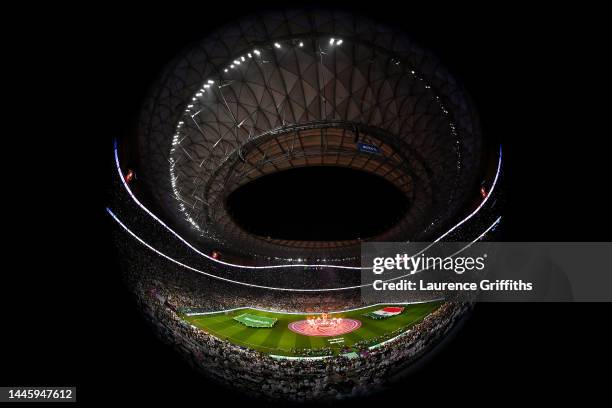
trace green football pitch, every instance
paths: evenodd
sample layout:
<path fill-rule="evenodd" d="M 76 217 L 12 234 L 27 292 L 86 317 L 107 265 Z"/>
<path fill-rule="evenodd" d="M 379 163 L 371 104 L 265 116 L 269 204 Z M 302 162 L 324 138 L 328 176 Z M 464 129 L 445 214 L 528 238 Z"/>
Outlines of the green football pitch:
<path fill-rule="evenodd" d="M 358 342 L 362 346 L 373 346 L 397 335 L 420 321 L 439 307 L 442 302 L 437 301 L 428 303 L 403 305 L 406 309 L 399 315 L 377 320 L 364 316 L 364 314 L 388 306 L 397 306 L 392 304 L 372 306 L 357 310 L 331 314 L 330 317 L 338 317 L 355 319 L 361 321 L 361 326 L 355 331 L 333 337 L 316 337 L 299 334 L 290 330 L 288 326 L 291 322 L 317 316 L 317 314 L 288 314 L 264 311 L 246 308 L 232 311 L 206 315 L 181 316 L 188 322 L 206 332 L 236 344 L 257 350 L 269 354 L 291 356 L 304 354 L 303 350 L 315 350 L 325 348 L 331 348 L 336 355 L 340 350 L 349 348 Z M 234 319 L 246 314 L 277 319 L 272 328 L 247 326 Z"/>

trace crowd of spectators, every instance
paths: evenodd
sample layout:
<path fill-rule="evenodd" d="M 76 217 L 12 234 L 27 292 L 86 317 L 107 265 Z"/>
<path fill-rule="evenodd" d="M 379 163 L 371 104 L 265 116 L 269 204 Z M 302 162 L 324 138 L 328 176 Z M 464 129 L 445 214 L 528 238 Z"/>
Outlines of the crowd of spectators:
<path fill-rule="evenodd" d="M 175 346 L 195 368 L 216 380 L 249 394 L 275 399 L 306 401 L 318 399 L 335 399 L 364 394 L 384 386 L 387 379 L 408 366 L 440 339 L 463 313 L 468 306 L 458 304 L 446 303 L 430 315 L 407 331 L 376 348 L 363 348 L 356 358 L 328 355 L 319 351 L 312 351 L 313 356 L 325 358 L 309 359 L 281 359 L 222 340 L 191 325 L 181 318 L 172 307 L 152 290 L 137 291 L 138 299 L 146 315 L 163 340 Z"/>
<path fill-rule="evenodd" d="M 330 353 L 322 349 L 299 353 L 311 359 L 282 359 L 234 344 L 198 329 L 181 318 L 179 311 L 189 308 L 211 311 L 248 306 L 281 311 L 307 310 L 320 311 L 340 310 L 362 306 L 359 293 L 306 294 L 280 293 L 241 287 L 189 272 L 158 257 L 152 256 L 148 250 L 132 240 L 120 240 L 118 247 L 126 258 L 124 275 L 146 317 L 162 340 L 172 345 L 198 370 L 215 380 L 253 395 L 258 395 L 266 398 L 299 401 L 342 398 L 359 395 L 384 387 L 388 378 L 399 373 L 443 337 L 468 306 L 456 303 L 446 303 L 408 331 L 398 331 L 378 338 L 382 345 L 374 349 L 364 342 L 355 344 L 350 348 L 358 354 L 352 358 Z"/>

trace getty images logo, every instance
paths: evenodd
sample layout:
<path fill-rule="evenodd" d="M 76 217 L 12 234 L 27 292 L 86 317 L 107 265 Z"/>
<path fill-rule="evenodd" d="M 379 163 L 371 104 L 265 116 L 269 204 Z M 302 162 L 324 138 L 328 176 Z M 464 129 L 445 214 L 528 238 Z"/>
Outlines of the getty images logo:
<path fill-rule="evenodd" d="M 413 274 L 423 270 L 429 270 L 452 271 L 458 274 L 462 274 L 467 271 L 482 271 L 485 267 L 485 262 L 487 254 L 477 257 L 427 257 L 422 254 L 419 256 L 410 256 L 407 254 L 397 254 L 393 257 L 375 257 L 373 260 L 373 273 L 379 275 L 386 271 L 396 270 L 401 271 L 406 271 Z"/>

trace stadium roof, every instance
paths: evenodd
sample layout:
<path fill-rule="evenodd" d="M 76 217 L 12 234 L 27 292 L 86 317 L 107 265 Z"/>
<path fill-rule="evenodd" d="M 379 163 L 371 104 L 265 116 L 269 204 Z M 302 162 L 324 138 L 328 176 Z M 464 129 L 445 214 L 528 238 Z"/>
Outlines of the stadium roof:
<path fill-rule="evenodd" d="M 140 122 L 141 177 L 165 210 L 167 218 L 200 236 L 202 244 L 217 248 L 230 247 L 251 255 L 279 258 L 342 258 L 358 255 L 359 240 L 325 242 L 281 241 L 253 235 L 241 228 L 226 211 L 225 198 L 239 187 L 261 176 L 286 169 L 314 165 L 335 165 L 367 171 L 384 177 L 406 194 L 411 204 L 407 214 L 394 226 L 371 240 L 394 241 L 421 239 L 451 221 L 464 206 L 475 181 L 481 158 L 481 134 L 476 114 L 465 92 L 435 57 L 395 29 L 344 13 L 312 10 L 257 14 L 224 27 L 184 52 L 170 64 L 146 102 Z"/>

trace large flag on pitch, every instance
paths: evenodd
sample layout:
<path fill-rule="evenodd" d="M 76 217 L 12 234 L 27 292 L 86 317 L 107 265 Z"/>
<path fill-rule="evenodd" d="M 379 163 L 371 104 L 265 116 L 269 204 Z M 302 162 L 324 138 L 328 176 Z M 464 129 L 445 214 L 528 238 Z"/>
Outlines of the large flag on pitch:
<path fill-rule="evenodd" d="M 262 316 L 246 313 L 240 315 L 233 318 L 235 320 L 249 327 L 258 328 L 269 328 L 273 327 L 277 320 L 276 318 Z"/>
<path fill-rule="evenodd" d="M 380 319 L 389 317 L 397 315 L 402 313 L 404 309 L 404 307 L 385 307 L 385 308 L 373 311 L 365 314 L 365 316 L 375 319 Z"/>

